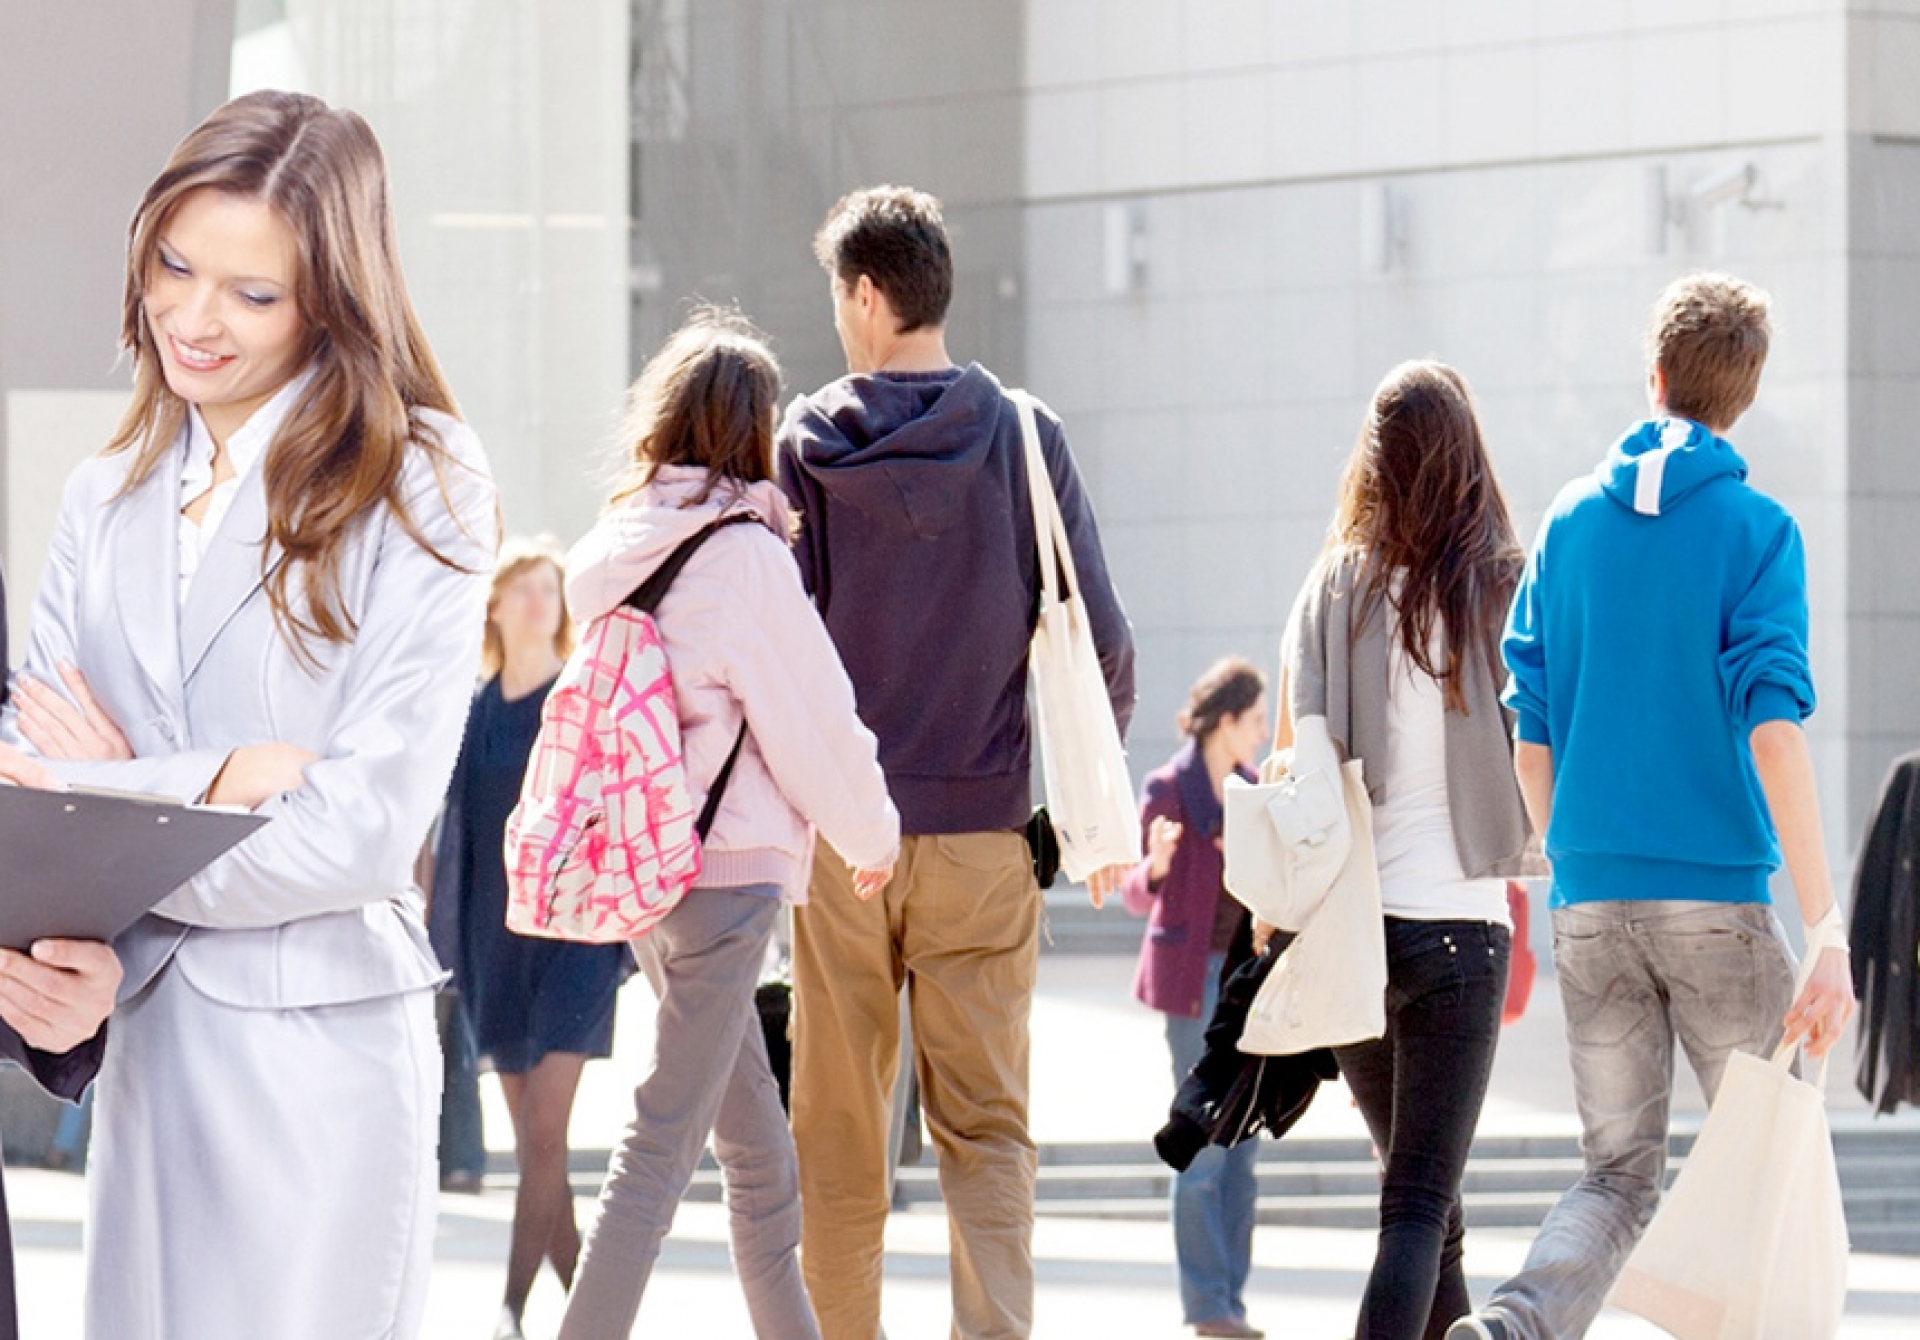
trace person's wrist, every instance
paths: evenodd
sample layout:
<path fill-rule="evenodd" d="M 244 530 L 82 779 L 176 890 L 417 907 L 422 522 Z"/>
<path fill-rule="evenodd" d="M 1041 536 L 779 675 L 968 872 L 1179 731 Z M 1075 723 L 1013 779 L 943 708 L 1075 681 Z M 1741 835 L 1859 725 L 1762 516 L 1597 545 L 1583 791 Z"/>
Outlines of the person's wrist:
<path fill-rule="evenodd" d="M 1813 956 L 1827 949 L 1836 949 L 1844 956 L 1850 957 L 1850 945 L 1846 927 L 1836 901 L 1829 904 L 1827 911 L 1811 923 L 1803 922 L 1804 942 L 1807 955 Z"/>
<path fill-rule="evenodd" d="M 234 773 L 241 753 L 237 749 L 229 753 L 214 776 L 206 791 L 204 798 L 205 803 L 218 805 L 231 804 L 234 785 Z"/>

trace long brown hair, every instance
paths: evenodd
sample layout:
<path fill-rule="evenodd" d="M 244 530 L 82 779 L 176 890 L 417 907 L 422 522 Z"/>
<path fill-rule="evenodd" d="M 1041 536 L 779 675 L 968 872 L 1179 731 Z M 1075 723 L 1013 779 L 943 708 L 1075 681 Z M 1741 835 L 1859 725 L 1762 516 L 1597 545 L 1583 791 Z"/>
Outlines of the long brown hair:
<path fill-rule="evenodd" d="M 622 473 L 609 502 L 615 506 L 645 488 L 663 466 L 693 466 L 709 470 L 709 480 L 693 501 L 704 501 L 723 484 L 733 488 L 772 479 L 774 466 L 774 418 L 781 382 L 780 370 L 765 335 L 739 312 L 717 307 L 697 307 L 646 364 L 630 391 L 624 428 Z"/>
<path fill-rule="evenodd" d="M 401 276 L 384 157 L 364 119 L 306 95 L 269 91 L 239 97 L 218 109 L 183 139 L 143 197 L 130 223 L 121 337 L 134 362 L 133 401 L 105 452 L 135 452 L 124 492 L 142 483 L 172 448 L 188 407 L 168 386 L 144 311 L 143 291 L 158 262 L 159 238 L 179 204 L 191 193 L 207 188 L 266 203 L 290 229 L 297 246 L 296 300 L 311 342 L 307 357 L 315 378 L 278 431 L 262 463 L 268 508 L 268 537 L 288 559 L 264 575 L 276 622 L 295 649 L 304 652 L 307 638 L 345 643 L 356 628 L 338 587 L 343 550 L 358 522 L 380 505 L 391 509 L 406 532 L 445 565 L 456 566 L 426 542 L 403 500 L 400 483 L 406 454 L 416 446 L 432 455 L 437 475 L 452 458 L 412 414 L 422 408 L 457 414 L 456 404 L 421 329 Z"/>
<path fill-rule="evenodd" d="M 1468 655 L 1477 651 L 1497 675 L 1501 630 L 1522 561 L 1509 510 L 1488 458 L 1470 390 L 1458 372 L 1441 362 L 1413 361 L 1394 367 L 1379 385 L 1342 480 L 1338 505 L 1327 543 L 1329 557 L 1358 564 L 1359 625 L 1386 600 L 1397 611 L 1401 645 L 1414 666 L 1443 684 L 1449 707 L 1467 711 L 1460 677 Z M 1444 662 L 1436 665 L 1432 654 L 1437 632 L 1445 648 Z"/>

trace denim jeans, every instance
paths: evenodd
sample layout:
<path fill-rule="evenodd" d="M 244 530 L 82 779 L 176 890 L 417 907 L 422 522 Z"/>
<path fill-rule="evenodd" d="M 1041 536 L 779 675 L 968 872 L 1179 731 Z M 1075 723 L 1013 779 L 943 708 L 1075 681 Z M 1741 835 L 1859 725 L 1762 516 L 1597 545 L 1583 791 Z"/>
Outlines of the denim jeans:
<path fill-rule="evenodd" d="M 1249 1139 L 1230 1149 L 1210 1144 L 1198 1154 L 1188 1169 L 1175 1175 L 1171 1197 L 1177 1271 L 1185 1324 L 1245 1318 L 1244 1291 L 1250 1275 L 1252 1239 L 1256 1213 L 1259 1139 Z M 1203 1053 L 1205 1031 L 1217 1003 L 1225 955 L 1211 955 L 1199 1017 L 1166 1016 L 1166 1030 L 1176 1088 Z"/>
<path fill-rule="evenodd" d="M 1683 1049 L 1710 1103 L 1716 1093 L 1728 1055 L 1736 1049 L 1763 1053 L 1778 1042 L 1794 984 L 1791 958 L 1773 913 L 1767 905 L 1635 900 L 1576 904 L 1553 912 L 1554 955 L 1563 1001 L 1576 1098 L 1583 1125 L 1584 1177 L 1550 1211 L 1519 1274 L 1497 1288 L 1485 1311 L 1503 1323 L 1514 1340 L 1578 1340 L 1590 1326 L 1623 1264 L 1653 1215 L 1664 1184 L 1675 1042 Z"/>
<path fill-rule="evenodd" d="M 1464 1228 L 1459 1192 L 1488 1084 L 1500 1029 L 1511 944 L 1508 928 L 1484 921 L 1420 921 L 1389 917 L 1386 922 L 1388 973 L 1385 1036 L 1373 1041 L 1335 1050 L 1336 1058 L 1384 1161 L 1377 1252 L 1360 1310 L 1355 1340 L 1437 1340 L 1470 1306 L 1462 1265 Z"/>

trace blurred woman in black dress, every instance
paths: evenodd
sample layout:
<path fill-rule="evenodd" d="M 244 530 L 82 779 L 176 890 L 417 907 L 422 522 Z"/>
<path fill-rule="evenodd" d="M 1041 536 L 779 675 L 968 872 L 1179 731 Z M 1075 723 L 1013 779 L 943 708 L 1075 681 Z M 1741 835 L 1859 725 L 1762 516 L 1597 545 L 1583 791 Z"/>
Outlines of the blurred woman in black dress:
<path fill-rule="evenodd" d="M 505 929 L 507 890 L 502 852 L 505 823 L 517 800 L 547 695 L 573 643 L 558 551 L 541 545 L 511 540 L 502 550 L 489 598 L 482 685 L 473 699 L 436 860 L 435 889 L 457 901 L 457 947 L 453 967 L 478 1050 L 500 1077 L 513 1123 L 519 1180 L 499 1338 L 517 1340 L 528 1295 L 543 1261 L 551 1264 L 563 1286 L 570 1287 L 581 1243 L 567 1174 L 569 1121 L 578 1081 L 587 1058 L 610 1056 L 616 993 L 632 962 L 625 945 L 588 945 L 522 937 Z"/>

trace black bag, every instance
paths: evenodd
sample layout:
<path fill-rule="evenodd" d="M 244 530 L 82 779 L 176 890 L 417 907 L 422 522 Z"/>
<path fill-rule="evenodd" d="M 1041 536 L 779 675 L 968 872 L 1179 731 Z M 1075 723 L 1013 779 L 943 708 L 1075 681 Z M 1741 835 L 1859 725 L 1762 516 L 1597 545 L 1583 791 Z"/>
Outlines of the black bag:
<path fill-rule="evenodd" d="M 1042 890 L 1050 889 L 1056 881 L 1060 867 L 1060 850 L 1047 808 L 1043 804 L 1034 810 L 1023 832 L 1031 855 L 1037 883 Z"/>
<path fill-rule="evenodd" d="M 1247 959 L 1227 976 L 1206 1032 L 1203 1056 L 1182 1082 L 1171 1105 L 1168 1123 L 1153 1137 L 1158 1156 L 1177 1172 L 1186 1170 L 1200 1151 L 1211 1144 L 1230 1148 L 1264 1130 L 1279 1139 L 1306 1113 L 1321 1083 L 1338 1077 L 1339 1071 L 1331 1050 L 1322 1049 L 1291 1056 L 1261 1056 L 1241 1052 L 1237 1046 L 1254 998 L 1292 935 L 1277 931 L 1261 954 Z"/>
<path fill-rule="evenodd" d="M 768 1056 L 770 1068 L 776 1080 L 783 1109 L 789 1109 L 792 1054 L 791 1034 L 792 990 L 790 983 L 784 980 L 768 980 L 756 986 L 754 1001 Z"/>

